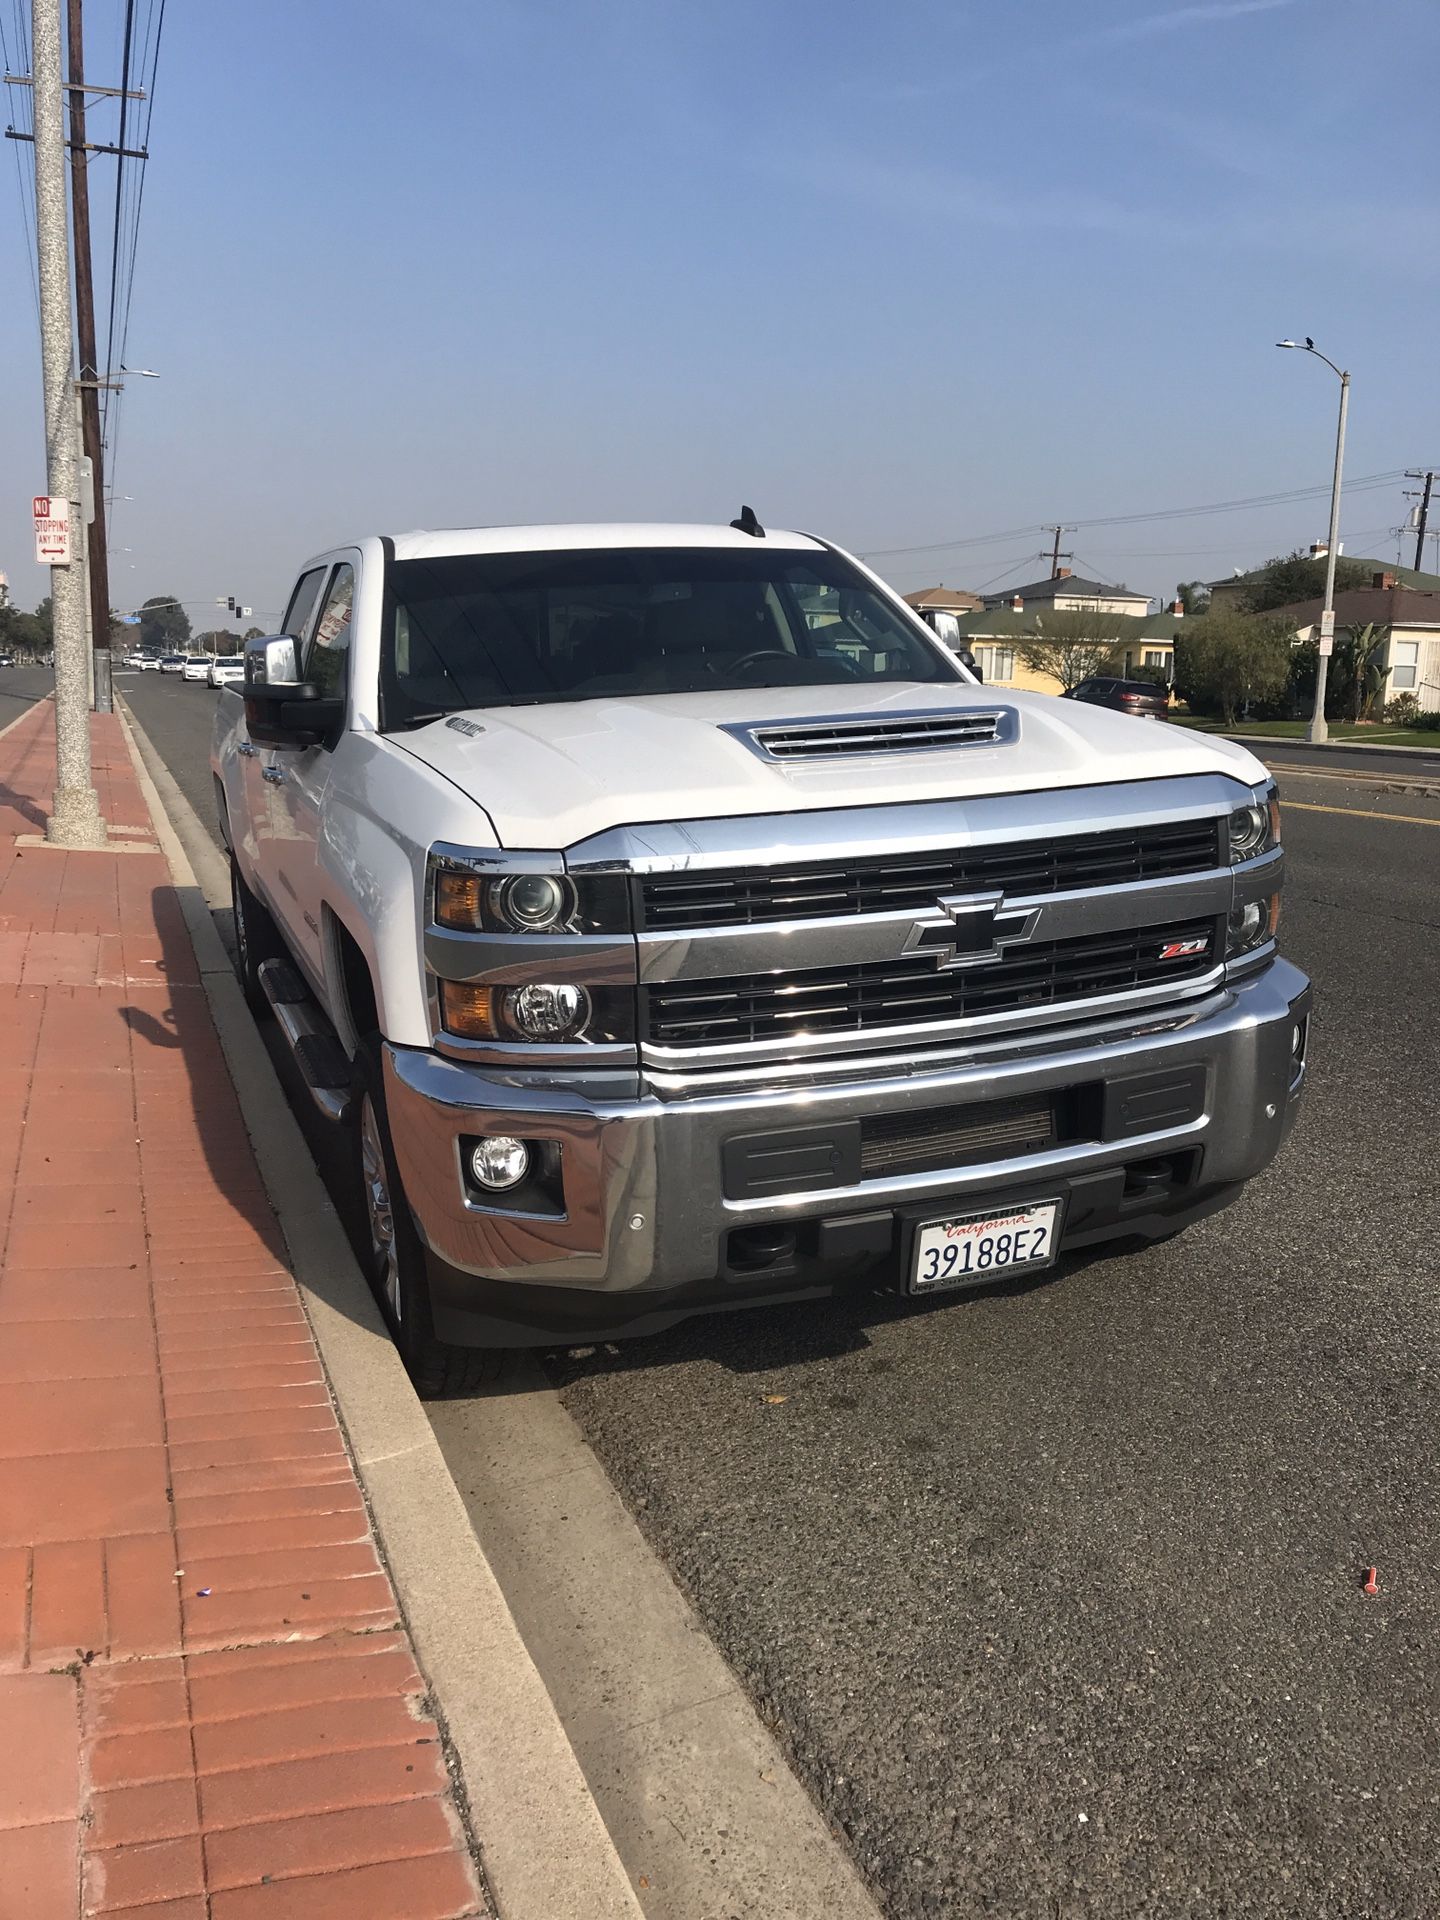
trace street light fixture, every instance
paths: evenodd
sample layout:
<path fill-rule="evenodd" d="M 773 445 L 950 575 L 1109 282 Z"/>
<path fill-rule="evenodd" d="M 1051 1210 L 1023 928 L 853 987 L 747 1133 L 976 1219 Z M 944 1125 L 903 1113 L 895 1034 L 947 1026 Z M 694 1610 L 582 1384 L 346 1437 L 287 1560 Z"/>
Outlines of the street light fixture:
<path fill-rule="evenodd" d="M 1324 744 L 1329 737 L 1325 716 L 1325 698 L 1329 659 L 1333 649 L 1334 621 L 1334 589 L 1338 544 L 1343 458 L 1351 377 L 1317 348 L 1312 338 L 1306 337 L 1301 341 L 1286 339 L 1276 342 L 1278 348 L 1304 351 L 1325 363 L 1340 379 L 1340 396 L 1325 582 L 1314 705 L 1306 740 L 1312 744 Z"/>

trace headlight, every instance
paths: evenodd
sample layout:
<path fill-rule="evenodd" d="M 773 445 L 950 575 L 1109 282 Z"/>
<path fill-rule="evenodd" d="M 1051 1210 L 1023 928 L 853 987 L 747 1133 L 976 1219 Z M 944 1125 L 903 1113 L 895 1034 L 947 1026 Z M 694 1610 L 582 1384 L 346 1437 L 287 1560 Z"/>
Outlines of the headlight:
<path fill-rule="evenodd" d="M 547 874 L 522 874 L 487 883 L 486 903 L 495 920 L 519 932 L 553 931 L 572 924 L 575 906 L 575 890 L 567 879 Z"/>
<path fill-rule="evenodd" d="M 591 1011 L 591 998 L 585 988 L 572 984 L 531 984 L 505 990 L 502 999 L 503 1017 L 513 1030 L 526 1039 L 556 1041 L 571 1040 L 582 1034 L 588 1023 Z"/>
<path fill-rule="evenodd" d="M 1236 958 L 1264 944 L 1275 937 L 1279 921 L 1281 897 L 1278 891 L 1266 897 L 1234 906 L 1230 912 L 1227 930 L 1227 957 Z"/>
<path fill-rule="evenodd" d="M 454 932 L 544 936 L 631 931 L 627 882 L 622 875 L 569 875 L 544 869 L 497 874 L 485 871 L 482 855 L 474 856 L 474 864 L 461 850 L 437 849 L 430 854 L 431 916 L 436 926 Z M 535 855 L 538 869 L 547 856 Z"/>
<path fill-rule="evenodd" d="M 1280 845 L 1280 815 L 1277 786 L 1272 782 L 1263 788 L 1254 790 L 1248 802 L 1230 812 L 1228 821 L 1229 857 L 1232 864 L 1237 864 L 1273 850 Z"/>
<path fill-rule="evenodd" d="M 444 1031 L 466 1040 L 557 1045 L 580 1041 L 595 1042 L 631 1041 L 634 1035 L 633 990 L 601 986 L 593 989 L 565 982 L 500 986 L 442 979 L 438 982 L 441 1019 Z"/>

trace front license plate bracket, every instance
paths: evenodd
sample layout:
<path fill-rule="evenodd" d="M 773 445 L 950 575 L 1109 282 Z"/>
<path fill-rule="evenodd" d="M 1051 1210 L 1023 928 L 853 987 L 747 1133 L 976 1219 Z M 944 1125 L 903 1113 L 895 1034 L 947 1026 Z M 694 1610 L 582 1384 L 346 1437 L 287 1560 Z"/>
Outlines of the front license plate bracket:
<path fill-rule="evenodd" d="M 904 1239 L 902 1275 L 905 1293 L 917 1297 L 981 1286 L 1010 1277 L 1039 1273 L 1055 1264 L 1064 1230 L 1065 1196 L 1052 1191 L 988 1201 L 971 1207 L 952 1206 L 942 1211 L 932 1207 L 910 1214 Z M 962 1229 L 938 1240 L 937 1229 Z M 940 1247 L 939 1257 L 931 1258 L 931 1250 Z"/>

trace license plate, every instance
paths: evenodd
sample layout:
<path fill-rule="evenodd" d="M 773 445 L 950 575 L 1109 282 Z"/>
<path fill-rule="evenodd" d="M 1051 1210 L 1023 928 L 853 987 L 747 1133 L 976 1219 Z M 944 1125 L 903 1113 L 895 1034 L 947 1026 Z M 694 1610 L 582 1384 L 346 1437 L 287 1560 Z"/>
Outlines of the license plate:
<path fill-rule="evenodd" d="M 921 1224 L 916 1230 L 909 1289 L 913 1295 L 977 1284 L 997 1274 L 1022 1269 L 1038 1269 L 1054 1263 L 1060 1206 L 1058 1199 L 1032 1203 L 1001 1211 L 979 1212 Z"/>

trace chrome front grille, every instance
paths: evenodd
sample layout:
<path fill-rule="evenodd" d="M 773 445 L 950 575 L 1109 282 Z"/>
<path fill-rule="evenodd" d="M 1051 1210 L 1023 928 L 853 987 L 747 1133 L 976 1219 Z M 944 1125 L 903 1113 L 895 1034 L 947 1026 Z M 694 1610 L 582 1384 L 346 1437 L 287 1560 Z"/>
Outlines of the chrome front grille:
<path fill-rule="evenodd" d="M 1171 985 L 1178 987 L 1212 972 L 1222 947 L 1223 924 L 1209 917 L 1007 948 L 997 963 L 942 971 L 925 955 L 880 962 L 648 985 L 641 988 L 641 1039 L 657 1046 L 687 1049 L 719 1048 L 789 1040 L 802 1047 L 812 1037 L 1014 1014 Z"/>
<path fill-rule="evenodd" d="M 872 855 L 851 860 L 710 871 L 676 871 L 645 875 L 640 882 L 641 923 L 644 930 L 697 929 L 771 923 L 931 908 L 938 896 L 995 890 L 1026 897 L 1099 887 L 1121 886 L 1206 872 L 1224 864 L 1216 818 L 1142 824 L 1133 828 L 900 855 Z"/>

